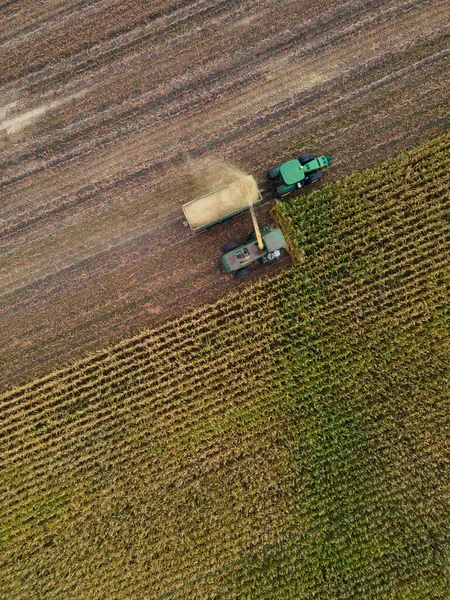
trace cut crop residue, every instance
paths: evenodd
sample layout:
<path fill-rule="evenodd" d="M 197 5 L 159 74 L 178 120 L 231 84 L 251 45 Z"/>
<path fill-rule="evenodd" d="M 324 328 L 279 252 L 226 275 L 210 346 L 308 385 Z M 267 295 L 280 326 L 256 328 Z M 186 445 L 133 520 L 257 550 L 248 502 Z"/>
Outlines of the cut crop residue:
<path fill-rule="evenodd" d="M 257 202 L 259 198 L 258 186 L 254 178 L 228 163 L 218 160 L 207 159 L 193 162 L 191 166 L 190 175 L 188 179 L 188 188 L 193 200 L 204 197 L 202 201 L 192 202 L 184 207 L 186 215 L 192 228 L 203 227 L 206 223 L 211 223 L 243 209 L 248 205 Z"/>
<path fill-rule="evenodd" d="M 86 90 L 77 93 L 43 105 L 36 108 L 19 113 L 11 118 L 0 121 L 0 132 L 4 131 L 8 134 L 16 133 L 49 111 L 69 102 L 85 95 Z M 3 119 L 12 111 L 16 112 L 17 102 L 13 102 L 0 109 L 0 118 Z"/>

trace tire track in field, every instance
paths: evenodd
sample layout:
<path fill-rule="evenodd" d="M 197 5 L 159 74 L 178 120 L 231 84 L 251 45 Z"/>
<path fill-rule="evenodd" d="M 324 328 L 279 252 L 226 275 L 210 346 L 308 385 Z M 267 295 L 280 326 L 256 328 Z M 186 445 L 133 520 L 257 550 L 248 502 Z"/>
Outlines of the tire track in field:
<path fill-rule="evenodd" d="M 35 13 L 31 10 L 24 14 L 24 2 L 21 0 L 19 14 L 11 14 L 6 22 L 8 26 L 5 30 L 5 33 L 0 32 L 0 47 L 5 46 L 8 42 L 12 42 L 16 44 L 29 34 L 38 31 L 45 30 L 45 21 L 61 19 L 66 18 L 76 12 L 82 11 L 87 8 L 104 0 L 82 0 L 72 3 L 68 8 L 58 8 L 57 5 L 54 9 L 46 2 L 42 16 L 45 20 L 43 24 L 39 18 L 39 11 L 41 7 L 36 4 L 35 0 L 30 1 L 31 9 L 36 8 Z M 19 20 L 23 21 L 22 25 Z M 3 10 L 3 5 L 0 9 Z"/>
<path fill-rule="evenodd" d="M 330 17 L 324 19 L 311 31 L 306 29 L 292 37 L 282 42 L 278 42 L 252 54 L 252 56 L 224 68 L 219 66 L 218 70 L 208 74 L 208 88 L 216 81 L 234 76 L 236 72 L 244 72 L 255 65 L 264 63 L 270 60 L 272 56 L 282 53 L 288 56 L 291 51 L 312 37 L 318 37 L 329 25 Z M 188 82 L 171 91 L 168 96 L 166 92 L 161 97 L 142 104 L 140 100 L 138 106 L 130 108 L 117 114 L 110 114 L 111 107 L 105 108 L 107 113 L 102 121 L 101 126 L 116 124 L 120 120 L 135 116 L 144 111 L 150 111 L 155 112 L 175 101 L 178 96 L 183 96 L 202 85 L 201 75 L 193 80 L 190 72 L 190 78 Z M 334 32 L 332 36 L 320 37 L 317 43 L 308 42 L 307 47 L 309 52 L 317 53 L 323 50 L 329 44 L 339 47 L 338 41 L 346 37 L 353 36 L 369 25 L 380 24 L 392 17 L 394 9 L 390 8 L 385 12 L 381 11 L 374 17 L 359 19 L 357 23 L 349 27 L 348 23 L 343 22 L 343 29 Z M 412 10 L 419 0 L 415 0 L 400 7 L 396 7 L 395 11 Z M 90 132 L 90 128 L 84 128 L 77 134 L 84 137 Z M 61 138 L 62 132 L 58 132 L 58 146 L 65 142 Z M 99 65 L 99 56 L 97 55 L 91 64 Z M 72 130 L 69 135 L 69 144 L 75 134 Z M 28 86 L 28 93 L 37 91 Z M 48 137 L 41 142 L 48 146 Z M 96 123 L 92 128 L 97 130 L 100 124 Z M 39 153 L 40 148 L 36 147 L 35 152 Z M 175 105 L 171 110 L 177 111 Z M 71 74 L 72 78 L 75 74 L 72 70 Z M 7 179 L 4 184 L 11 183 Z M 17 161 L 13 164 L 17 167 Z"/>
<path fill-rule="evenodd" d="M 221 244 L 247 234 L 251 225 L 246 215 L 214 232 L 195 237 L 182 227 L 181 203 L 190 198 L 179 177 L 187 161 L 213 153 L 257 175 L 267 199 L 270 192 L 262 178 L 267 167 L 300 150 L 327 151 L 336 157 L 328 177 L 345 174 L 391 153 L 423 135 L 430 135 L 445 127 L 445 70 L 448 63 L 448 6 L 441 1 L 424 7 L 415 1 L 394 6 L 386 2 L 353 2 L 337 8 L 328 5 L 320 14 L 308 6 L 300 30 L 294 19 L 298 5 L 294 2 L 284 2 L 285 12 L 268 24 L 267 18 L 277 12 L 266 2 L 257 3 L 258 11 L 239 8 L 239 20 L 227 4 L 203 1 L 162 14 L 153 31 L 140 24 L 112 39 L 94 43 L 96 62 L 85 49 L 21 77 L 5 90 L 11 95 L 14 85 L 30 94 L 28 101 L 19 100 L 19 110 L 34 109 L 36 102 L 87 89 L 86 101 L 57 109 L 8 141 L 2 151 L 4 195 L 2 246 L 4 271 L 2 309 L 9 343 L 0 352 L 9 374 L 28 377 L 31 366 L 37 370 L 129 334 L 233 289 L 234 283 L 222 277 L 219 261 Z M 270 202 L 259 208 L 260 220 L 270 220 Z M 204 24 L 193 30 L 199 9 L 207 11 Z M 153 55 L 157 57 L 150 70 L 138 67 Z M 251 14 L 253 20 L 243 26 L 238 23 Z M 135 82 L 141 86 L 136 92 L 128 93 Z M 259 35 L 264 23 L 266 36 Z"/>
<path fill-rule="evenodd" d="M 39 73 L 48 65 L 65 59 L 76 60 L 76 56 L 82 52 L 90 53 L 92 48 L 106 42 L 112 42 L 116 44 L 117 39 L 125 35 L 131 30 L 144 26 L 156 26 L 158 21 L 179 13 L 180 7 L 178 3 L 165 2 L 165 0 L 159 3 L 154 1 L 150 4 L 140 3 L 138 11 L 134 9 L 135 0 L 130 0 L 125 4 L 119 0 L 113 0 L 109 2 L 102 1 L 100 7 L 94 5 L 91 11 L 101 13 L 90 15 L 91 23 L 87 24 L 74 22 L 67 27 L 60 34 L 58 23 L 52 23 L 45 39 L 37 48 L 33 46 L 33 40 L 26 40 L 19 58 L 17 49 L 12 50 L 3 57 L 8 69 L 3 83 L 7 84 L 23 77 Z M 231 0 L 220 0 L 213 5 L 207 0 L 194 3 L 196 18 L 207 18 L 209 14 L 226 6 L 230 8 Z M 25 62 L 23 54 L 27 52 L 30 45 L 32 52 Z M 65 51 L 60 50 L 69 41 L 73 45 Z M 186 0 L 183 4 L 189 8 L 193 4 Z M 116 54 L 112 53 L 109 58 L 116 58 Z M 145 41 L 149 41 L 155 36 L 151 35 Z M 111 3 L 112 7 L 102 7 Z M 96 64 L 95 60 L 87 64 Z M 130 49 L 126 43 L 125 50 Z M 203 9 L 201 8 L 203 4 L 207 6 Z M 4 67 L 0 61 L 0 67 Z M 71 69 L 70 75 L 74 74 Z M 85 41 L 81 42 L 84 36 Z"/>
<path fill-rule="evenodd" d="M 162 90 L 159 97 L 141 105 L 141 99 L 137 108 L 132 108 L 118 114 L 110 115 L 111 107 L 102 108 L 102 112 L 106 112 L 101 125 L 109 125 L 116 123 L 118 119 L 126 119 L 145 111 L 159 112 L 161 108 L 165 107 L 170 103 L 205 84 L 202 80 L 207 75 L 208 90 L 215 81 L 231 79 L 229 86 L 234 84 L 233 78 L 236 72 L 246 72 L 252 66 L 258 62 L 266 61 L 283 47 L 285 52 L 295 45 L 305 37 L 305 31 L 292 39 L 286 40 L 281 45 L 278 41 L 275 46 L 272 45 L 249 58 L 240 61 L 236 64 L 232 62 L 227 66 L 230 60 L 226 58 L 221 60 L 217 68 L 206 74 L 200 65 L 200 72 L 196 78 L 192 79 L 192 70 L 189 74 L 189 80 L 181 85 L 177 85 L 176 89 L 172 89 L 168 95 L 166 89 Z M 79 132 L 79 136 L 85 136 L 91 131 L 85 128 Z M 99 123 L 95 123 L 92 129 L 98 134 Z M 99 57 L 97 56 L 92 64 L 99 65 Z M 44 138 L 43 143 L 48 147 L 49 138 Z M 61 144 L 61 132 L 58 132 L 58 143 Z M 28 93 L 36 91 L 28 85 Z M 325 22 L 317 29 L 322 30 Z M 176 105 L 170 110 L 177 111 Z M 34 151 L 39 152 L 40 148 L 36 147 Z M 7 179 L 4 184 L 11 183 Z M 153 32 L 152 36 L 160 35 Z M 315 53 L 319 50 L 316 46 Z M 71 72 L 72 78 L 75 73 Z"/>
<path fill-rule="evenodd" d="M 301 104 L 304 106 L 314 99 L 316 102 L 320 101 L 321 97 L 326 95 L 327 93 L 334 92 L 339 88 L 340 82 L 339 77 L 334 77 L 325 87 L 325 84 L 319 85 L 306 91 L 306 98 L 304 92 L 301 96 Z M 34 173 L 56 166 L 70 159 L 83 155 L 88 149 L 83 147 L 75 151 L 75 150 L 69 153 L 46 162 L 35 170 Z M 144 167 L 137 171 L 134 177 L 138 177 L 150 172 L 154 167 L 157 171 L 159 167 L 162 168 L 169 163 L 173 156 L 171 157 L 167 157 L 157 165 L 151 163 L 146 167 Z M 275 105 L 273 109 L 273 114 L 281 120 L 285 116 L 282 110 Z M 367 65 L 366 70 L 366 74 L 370 72 L 373 67 L 374 71 L 377 67 L 377 63 L 380 59 L 378 58 L 374 60 L 374 66 Z M 105 139 L 100 142 L 93 141 L 93 145 L 89 150 L 91 152 L 97 148 L 99 143 L 103 145 L 105 144 Z M 125 182 L 134 178 L 132 174 L 128 175 L 118 176 Z M 446 54 L 441 54 L 437 53 L 435 56 L 428 60 L 438 59 Z M 18 211 L 17 206 L 13 208 L 16 215 L 20 214 L 20 210 Z M 196 109 L 192 107 L 192 103 L 189 103 L 188 107 L 191 111 Z M 294 103 L 285 100 L 286 107 Z M 250 129 L 255 125 L 249 120 L 250 126 L 246 129 Z M 418 61 L 416 66 L 421 65 L 426 63 Z M 248 102 L 250 97 L 247 92 L 246 98 L 246 102 Z M 201 103 L 197 103 L 197 110 L 200 110 Z M 330 109 L 326 107 L 322 109 L 324 113 Z M 185 108 L 180 111 L 180 116 L 184 114 Z M 213 142 L 209 142 L 209 147 L 214 147 Z M 259 99 L 257 94 L 255 94 L 256 102 Z M 23 177 L 33 174 L 33 173 L 24 174 Z M 75 205 L 72 200 L 68 205 Z M 22 229 L 22 225 L 18 224 L 19 230 Z M 113 141 L 117 142 L 117 135 L 113 135 L 116 139 Z M 34 217 L 31 217 L 30 224 L 33 222 Z M 25 220 L 30 216 L 25 214 Z M 167 114 L 162 116 L 166 118 L 169 116 Z M 6 181 L 5 184 L 12 182 L 10 181 Z M 237 131 L 242 132 L 238 127 Z M 27 200 L 27 206 L 30 206 Z M 289 80 L 290 75 L 286 78 Z M 255 90 L 258 90 L 257 85 Z M 258 126 L 261 123 L 257 122 Z M 170 107 L 169 111 L 173 109 Z M 386 59 L 389 60 L 390 56 Z M 359 95 L 359 92 L 355 93 Z M 11 211 L 13 206 L 11 205 Z M 189 111 L 188 116 L 189 118 Z"/>
<path fill-rule="evenodd" d="M 422 69 L 449 57 L 449 50 L 442 50 L 415 63 L 390 73 L 330 102 L 320 111 L 320 115 L 312 117 L 306 112 L 301 118 L 295 114 L 296 106 L 289 100 L 273 107 L 269 115 L 255 115 L 253 119 L 247 120 L 227 140 L 228 144 L 233 138 L 243 135 L 251 135 L 252 131 L 260 131 L 259 137 L 265 136 L 264 127 L 269 119 L 274 122 L 283 123 L 284 130 L 288 131 L 292 124 L 293 119 L 297 124 L 316 121 L 324 118 L 326 114 L 332 112 L 338 108 L 342 110 L 346 105 L 382 87 L 387 86 L 399 79 L 406 78 L 417 70 Z M 60 214 L 66 210 L 76 207 L 99 194 L 107 193 L 111 190 L 127 185 L 134 180 L 152 174 L 156 182 L 159 172 L 163 179 L 168 168 L 177 154 L 169 156 L 159 163 L 151 163 L 147 166 L 126 176 L 120 176 L 117 180 L 93 191 L 80 189 L 75 198 L 66 203 L 59 201 L 56 207 L 52 207 L 33 216 L 27 214 L 23 220 L 3 230 L 3 236 L 11 235 L 35 225 L 40 221 Z M 323 84 L 302 94 L 302 106 L 305 107 L 309 104 L 319 101 L 330 93 L 339 90 L 339 82 L 331 80 L 330 85 Z M 208 146 L 210 150 L 223 144 L 223 139 L 219 130 L 215 137 L 211 136 Z M 371 69 L 377 69 L 379 64 L 377 59 L 372 67 L 367 68 L 366 73 L 370 73 Z M 196 151 L 201 154 L 201 147 Z M 283 131 L 278 127 L 278 132 Z M 55 167 L 55 162 L 50 165 Z"/>

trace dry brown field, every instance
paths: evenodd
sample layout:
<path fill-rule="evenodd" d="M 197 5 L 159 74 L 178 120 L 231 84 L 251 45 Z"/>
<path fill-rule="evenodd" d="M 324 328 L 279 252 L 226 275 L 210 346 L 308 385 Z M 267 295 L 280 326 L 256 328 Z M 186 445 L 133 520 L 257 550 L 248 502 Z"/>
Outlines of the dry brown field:
<path fill-rule="evenodd" d="M 219 261 L 221 245 L 252 227 L 247 213 L 233 223 L 197 236 L 184 228 L 181 204 L 195 196 L 194 173 L 197 177 L 205 160 L 218 159 L 234 164 L 257 178 L 265 200 L 259 211 L 261 221 L 267 220 L 273 203 L 263 181 L 266 169 L 297 152 L 310 151 L 331 154 L 335 160 L 326 177 L 329 181 L 376 163 L 423 139 L 434 137 L 448 127 L 450 5 L 447 0 L 421 1 L 351 0 L 347 2 L 263 1 L 244 3 L 230 0 L 182 1 L 56 0 L 43 3 L 10 0 L 0 3 L 0 182 L 1 260 L 0 264 L 1 388 L 21 383 L 79 357 L 227 293 L 237 284 L 222 273 Z M 251 279 L 263 276 L 258 270 Z"/>

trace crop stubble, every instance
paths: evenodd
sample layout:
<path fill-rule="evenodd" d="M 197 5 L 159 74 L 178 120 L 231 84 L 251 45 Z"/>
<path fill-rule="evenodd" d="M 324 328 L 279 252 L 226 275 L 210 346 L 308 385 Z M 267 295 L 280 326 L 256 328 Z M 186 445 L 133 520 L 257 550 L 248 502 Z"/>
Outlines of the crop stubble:
<path fill-rule="evenodd" d="M 421 3 L 353 2 L 340 5 L 283 2 L 275 7 L 264 1 L 247 7 L 238 2 L 130 3 L 109 2 L 53 3 L 44 10 L 32 3 L 18 12 L 12 3 L 4 6 L 5 24 L 1 69 L 5 102 L 12 107 L 2 122 L 60 101 L 57 106 L 2 140 L 2 284 L 1 315 L 4 332 L 1 352 L 3 387 L 22 381 L 150 325 L 154 325 L 231 290 L 236 284 L 223 275 L 218 261 L 222 244 L 247 234 L 252 225 L 248 214 L 228 225 L 196 237 L 182 227 L 181 204 L 189 200 L 188 165 L 191 159 L 214 157 L 229 161 L 257 177 L 266 200 L 270 197 L 262 177 L 267 168 L 294 152 L 312 151 L 332 153 L 335 161 L 328 177 L 336 177 L 375 162 L 416 141 L 446 128 L 449 13 L 447 2 Z M 258 209 L 261 222 L 269 220 L 270 201 Z"/>

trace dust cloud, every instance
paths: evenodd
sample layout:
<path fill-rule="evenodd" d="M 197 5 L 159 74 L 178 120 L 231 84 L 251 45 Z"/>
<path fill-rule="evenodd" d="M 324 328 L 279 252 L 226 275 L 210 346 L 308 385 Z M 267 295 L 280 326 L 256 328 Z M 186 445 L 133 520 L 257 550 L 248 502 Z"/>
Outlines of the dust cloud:
<path fill-rule="evenodd" d="M 206 196 L 200 200 L 184 206 L 184 211 L 189 224 L 193 229 L 201 227 L 241 210 L 245 210 L 247 206 L 259 201 L 259 192 L 256 182 L 252 176 L 248 175 L 239 169 L 223 161 L 209 159 L 200 161 L 192 161 L 188 185 L 192 200 Z"/>
<path fill-rule="evenodd" d="M 211 158 L 205 158 L 196 160 L 189 159 L 187 165 L 187 191 L 189 191 L 190 199 L 191 200 L 217 189 L 228 185 L 241 178 L 246 176 L 247 174 L 238 168 L 222 160 Z"/>

